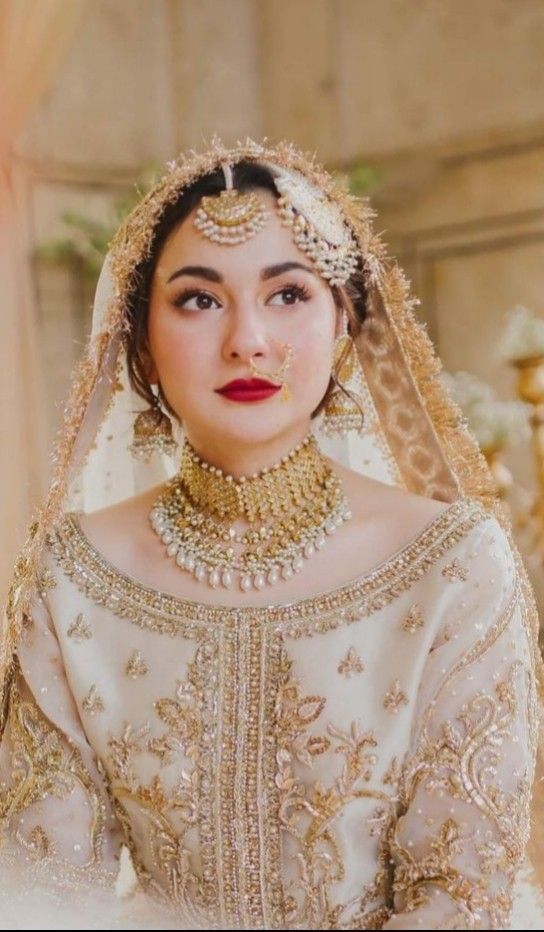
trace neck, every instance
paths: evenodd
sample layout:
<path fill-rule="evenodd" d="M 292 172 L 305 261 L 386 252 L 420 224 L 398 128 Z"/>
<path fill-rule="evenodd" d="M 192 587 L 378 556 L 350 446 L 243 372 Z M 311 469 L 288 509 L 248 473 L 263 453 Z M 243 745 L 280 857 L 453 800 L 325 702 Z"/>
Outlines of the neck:
<path fill-rule="evenodd" d="M 237 478 L 253 476 L 257 473 L 276 464 L 307 437 L 310 430 L 310 423 L 306 423 L 264 442 L 224 441 L 220 438 L 208 436 L 204 437 L 186 429 L 187 439 L 198 456 L 208 464 L 222 470 L 226 474 Z"/>

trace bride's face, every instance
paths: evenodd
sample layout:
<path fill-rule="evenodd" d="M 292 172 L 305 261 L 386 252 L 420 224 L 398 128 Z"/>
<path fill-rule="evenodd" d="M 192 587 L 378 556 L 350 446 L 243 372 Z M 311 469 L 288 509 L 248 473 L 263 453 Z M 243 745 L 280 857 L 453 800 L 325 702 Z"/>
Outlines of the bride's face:
<path fill-rule="evenodd" d="M 266 226 L 248 241 L 230 247 L 207 240 L 193 225 L 195 210 L 168 238 L 159 257 L 152 282 L 148 324 L 149 346 L 152 359 L 149 372 L 150 382 L 159 382 L 170 405 L 182 422 L 189 438 L 204 449 L 207 441 L 247 444 L 266 443 L 280 436 L 300 438 L 309 428 L 311 415 L 325 394 L 331 373 L 333 345 L 338 326 L 338 313 L 329 286 L 313 269 L 310 260 L 294 244 L 290 230 L 282 225 L 275 211 L 275 197 L 268 191 L 258 190 L 270 213 Z M 291 397 L 285 402 L 278 391 L 254 400 L 218 392 L 234 380 L 252 378 L 251 361 L 264 373 L 276 373 L 285 358 L 285 345 L 292 346 L 292 361 L 284 376 Z"/>

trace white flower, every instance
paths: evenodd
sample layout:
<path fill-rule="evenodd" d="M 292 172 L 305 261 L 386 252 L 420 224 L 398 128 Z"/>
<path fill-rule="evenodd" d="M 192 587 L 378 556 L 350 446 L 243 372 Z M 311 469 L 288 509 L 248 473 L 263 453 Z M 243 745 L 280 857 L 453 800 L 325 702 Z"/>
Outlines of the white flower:
<path fill-rule="evenodd" d="M 510 360 L 515 360 L 527 358 L 544 354 L 544 319 L 519 303 L 505 315 L 506 324 L 498 345 L 498 351 L 501 356 Z"/>

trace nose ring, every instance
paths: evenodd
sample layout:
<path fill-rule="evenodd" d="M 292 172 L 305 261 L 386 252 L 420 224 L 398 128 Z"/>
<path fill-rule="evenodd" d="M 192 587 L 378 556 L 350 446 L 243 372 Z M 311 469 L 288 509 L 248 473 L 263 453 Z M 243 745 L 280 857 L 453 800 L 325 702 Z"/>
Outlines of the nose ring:
<path fill-rule="evenodd" d="M 281 386 L 280 395 L 280 399 L 285 402 L 291 399 L 291 393 L 285 379 L 285 375 L 292 363 L 294 355 L 294 350 L 291 344 L 287 343 L 281 343 L 273 338 L 273 342 L 280 346 L 284 354 L 284 357 L 278 369 L 270 372 L 266 372 L 258 367 L 253 360 L 250 360 L 250 368 L 253 375 L 267 380 Z"/>

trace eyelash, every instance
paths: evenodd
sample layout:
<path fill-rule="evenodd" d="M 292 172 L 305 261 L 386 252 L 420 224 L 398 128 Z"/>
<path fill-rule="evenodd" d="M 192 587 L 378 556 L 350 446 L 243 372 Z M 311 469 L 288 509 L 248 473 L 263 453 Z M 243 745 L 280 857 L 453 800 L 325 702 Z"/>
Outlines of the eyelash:
<path fill-rule="evenodd" d="M 183 305 L 189 298 L 205 295 L 215 300 L 209 293 L 201 289 L 186 288 L 172 301 L 175 306 L 183 309 Z M 308 301 L 311 295 L 308 289 L 303 286 L 293 284 L 284 286 L 270 297 L 274 297 L 287 291 L 295 294 L 300 301 Z M 195 309 L 189 309 L 189 313 L 196 313 Z M 208 310 L 212 308 L 201 308 L 198 310 Z M 288 307 L 293 305 L 287 304 Z"/>

